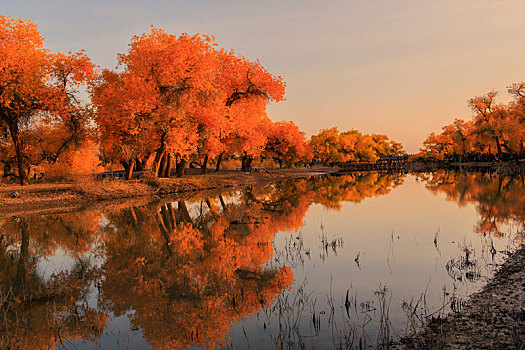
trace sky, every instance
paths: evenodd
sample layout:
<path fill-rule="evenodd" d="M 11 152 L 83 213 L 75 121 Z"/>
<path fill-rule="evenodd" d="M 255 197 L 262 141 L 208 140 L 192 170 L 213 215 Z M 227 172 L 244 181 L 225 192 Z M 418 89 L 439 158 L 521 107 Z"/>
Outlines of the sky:
<path fill-rule="evenodd" d="M 468 119 L 472 117 L 466 100 L 493 90 L 499 91 L 499 102 L 509 102 L 506 86 L 525 79 L 525 21 L 525 0 L 366 0 L 311 1 L 271 0 L 259 1 L 205 0 L 125 0 L 82 0 L 0 0 L 0 14 L 33 20 L 45 38 L 45 46 L 53 51 L 76 51 L 84 49 L 94 62 L 103 68 L 116 68 L 118 53 L 125 53 L 132 36 L 149 31 L 151 24 L 172 34 L 200 33 L 214 36 L 221 47 L 232 49 L 250 59 L 258 59 L 273 74 L 282 76 L 287 84 L 286 101 L 269 105 L 268 114 L 273 121 L 292 120 L 309 136 L 325 128 L 336 127 L 342 130 L 356 129 L 365 133 L 382 133 L 403 144 L 409 153 L 417 152 L 426 137 L 457 118 Z"/>

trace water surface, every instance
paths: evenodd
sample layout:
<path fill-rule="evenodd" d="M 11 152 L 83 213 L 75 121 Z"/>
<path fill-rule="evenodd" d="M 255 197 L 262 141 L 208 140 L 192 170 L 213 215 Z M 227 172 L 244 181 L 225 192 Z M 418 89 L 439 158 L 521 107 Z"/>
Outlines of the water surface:
<path fill-rule="evenodd" d="M 432 174 L 393 174 L 365 173 L 287 181 L 265 186 L 152 201 L 149 205 L 91 207 L 76 212 L 1 218 L 0 267 L 4 272 L 0 281 L 2 310 L 0 345 L 34 349 L 56 344 L 60 348 L 178 348 L 199 347 L 268 348 L 385 347 L 430 319 L 461 310 L 470 294 L 479 290 L 509 253 L 523 242 L 525 213 L 524 176 L 439 171 Z"/>

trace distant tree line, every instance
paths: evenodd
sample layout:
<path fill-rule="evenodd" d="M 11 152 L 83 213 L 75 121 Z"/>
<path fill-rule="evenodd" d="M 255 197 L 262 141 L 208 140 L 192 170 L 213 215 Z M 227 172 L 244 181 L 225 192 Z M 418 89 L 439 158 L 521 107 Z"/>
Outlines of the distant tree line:
<path fill-rule="evenodd" d="M 491 91 L 485 95 L 472 98 L 467 102 L 473 113 L 472 120 L 467 121 L 456 118 L 452 124 L 444 126 L 439 134 L 432 133 L 424 142 L 423 147 L 415 158 L 424 158 L 432 160 L 475 161 L 507 160 L 525 158 L 525 81 L 508 86 L 508 92 L 513 96 L 513 100 L 507 104 L 499 104 L 495 102 L 496 92 Z"/>
<path fill-rule="evenodd" d="M 311 136 L 310 145 L 313 155 L 313 160 L 323 163 L 358 162 L 374 162 L 383 157 L 389 157 L 398 156 L 406 154 L 401 144 L 395 141 L 389 139 L 386 135 L 378 134 L 363 134 L 356 130 L 340 132 L 337 128 L 323 129 L 319 134 Z"/>

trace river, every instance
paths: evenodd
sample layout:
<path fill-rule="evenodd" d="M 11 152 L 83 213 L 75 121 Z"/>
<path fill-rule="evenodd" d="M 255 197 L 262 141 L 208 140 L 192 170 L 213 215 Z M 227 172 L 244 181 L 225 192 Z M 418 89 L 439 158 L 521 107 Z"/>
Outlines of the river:
<path fill-rule="evenodd" d="M 72 212 L 0 218 L 1 316 L 0 347 L 35 349 L 56 345 L 60 348 L 98 349 L 187 348 L 213 347 L 222 348 L 387 348 L 405 334 L 417 330 L 428 320 L 461 310 L 469 296 L 481 288 L 510 253 L 523 243 L 525 214 L 525 179 L 523 175 L 505 176 L 489 173 L 439 171 L 432 173 L 384 173 L 370 172 L 289 180 L 258 187 L 203 193 L 152 200 L 149 204 L 97 205 Z"/>

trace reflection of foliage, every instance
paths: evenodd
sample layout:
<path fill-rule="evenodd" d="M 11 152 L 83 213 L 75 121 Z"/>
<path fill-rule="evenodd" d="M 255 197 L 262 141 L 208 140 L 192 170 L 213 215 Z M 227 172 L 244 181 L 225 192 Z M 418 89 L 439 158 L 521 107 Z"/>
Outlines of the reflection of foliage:
<path fill-rule="evenodd" d="M 315 194 L 314 202 L 319 203 L 329 208 L 340 209 L 340 202 L 349 201 L 358 203 L 366 198 L 388 194 L 392 188 L 396 187 L 403 183 L 403 175 L 397 174 L 384 174 L 376 172 L 367 172 L 363 173 L 355 173 L 347 174 L 335 177 L 324 178 L 312 183 L 311 191 Z"/>
<path fill-rule="evenodd" d="M 65 271 L 53 274 L 48 279 L 39 275 L 37 265 L 40 258 L 30 243 L 30 230 L 34 220 L 17 219 L 2 225 L 3 234 L 0 249 L 0 268 L 3 272 L 0 281 L 0 310 L 2 318 L 0 320 L 0 344 L 1 348 L 19 349 L 41 349 L 45 344 L 54 345 L 64 344 L 65 338 L 95 340 L 101 336 L 106 324 L 107 315 L 88 306 L 86 301 L 88 289 L 96 271 L 80 258 L 70 271 Z M 78 301 L 85 301 L 81 305 Z"/>
<path fill-rule="evenodd" d="M 476 232 L 493 234 L 497 236 L 502 235 L 499 226 L 503 224 L 513 223 L 523 228 L 525 220 L 525 199 L 523 195 L 525 188 L 525 179 L 523 174 L 516 176 L 506 176 L 493 173 L 476 173 L 447 171 L 441 170 L 431 174 L 419 175 L 427 184 L 427 188 L 434 193 L 444 192 L 449 200 L 457 202 L 459 206 L 464 206 L 468 203 L 474 203 L 481 218 L 476 227 Z"/>
<path fill-rule="evenodd" d="M 272 256 L 269 243 L 278 228 L 271 219 L 265 220 L 259 203 L 251 203 L 246 200 L 224 206 L 222 212 L 208 200 L 209 208 L 196 218 L 192 218 L 185 202 L 164 204 L 159 211 L 154 207 L 132 208 L 108 216 L 111 223 L 105 244 L 107 260 L 103 267 L 106 278 L 102 285 L 102 299 L 107 307 L 118 315 L 130 309 L 136 310 L 131 322 L 136 326 L 141 327 L 145 336 L 156 347 L 187 347 L 193 344 L 204 346 L 216 344 L 224 337 L 232 323 L 271 303 L 276 295 L 291 284 L 293 277 L 290 268 L 264 269 L 260 267 Z"/>
<path fill-rule="evenodd" d="M 356 201 L 386 193 L 402 181 L 402 176 L 369 173 L 334 177 L 291 180 L 199 200 L 175 201 L 160 205 L 154 203 L 148 206 L 108 208 L 103 214 L 95 210 L 11 219 L 0 222 L 1 238 L 0 267 L 4 272 L 0 278 L 2 313 L 7 316 L 0 323 L 4 344 L 22 344 L 27 348 L 37 348 L 36 344 L 56 344 L 86 340 L 96 341 L 104 329 L 108 314 L 129 315 L 133 328 L 140 328 L 144 336 L 155 348 L 223 345 L 224 337 L 234 323 L 265 307 L 271 307 L 278 295 L 293 283 L 292 270 L 283 263 L 278 268 L 265 265 L 275 256 L 271 242 L 278 231 L 299 231 L 309 206 L 314 202 L 338 209 L 340 201 Z M 76 261 L 71 269 L 46 278 L 38 267 L 44 258 L 54 256 L 59 250 Z M 98 290 L 98 310 L 87 307 L 87 292 Z M 102 265 L 91 262 L 98 256 L 104 257 Z"/>

